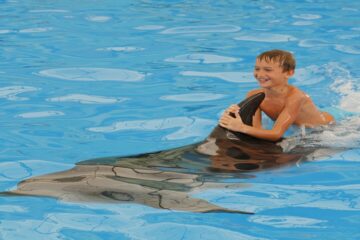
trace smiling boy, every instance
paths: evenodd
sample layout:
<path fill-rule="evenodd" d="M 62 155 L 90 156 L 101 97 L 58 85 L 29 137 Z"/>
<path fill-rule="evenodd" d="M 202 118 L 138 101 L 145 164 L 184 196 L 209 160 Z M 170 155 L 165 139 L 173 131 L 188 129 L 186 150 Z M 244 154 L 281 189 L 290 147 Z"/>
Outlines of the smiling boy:
<path fill-rule="evenodd" d="M 238 112 L 240 108 L 236 105 L 231 105 L 224 113 L 220 119 L 219 124 L 223 127 L 233 131 L 247 134 L 254 137 L 272 141 L 276 141 L 280 139 L 289 127 L 294 124 L 299 126 L 314 127 L 331 123 L 335 120 L 329 113 L 319 111 L 309 96 L 299 89 L 294 86 L 288 84 L 288 79 L 294 75 L 295 67 L 295 59 L 291 53 L 281 50 L 271 50 L 261 54 L 256 58 L 256 62 L 254 70 L 254 76 L 257 80 L 261 88 L 248 92 L 248 97 L 260 92 L 265 92 L 265 98 L 256 112 L 253 118 L 253 127 L 243 123 Z M 261 122 L 261 115 L 262 111 L 274 121 L 273 129 L 263 129 Z M 233 112 L 233 116 L 229 115 Z"/>

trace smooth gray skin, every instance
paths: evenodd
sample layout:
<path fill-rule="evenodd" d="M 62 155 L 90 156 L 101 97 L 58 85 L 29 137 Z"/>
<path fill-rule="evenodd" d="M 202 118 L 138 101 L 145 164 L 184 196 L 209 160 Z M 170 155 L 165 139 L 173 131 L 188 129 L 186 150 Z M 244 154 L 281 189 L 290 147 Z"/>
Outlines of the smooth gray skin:
<path fill-rule="evenodd" d="M 303 156 L 314 151 L 301 149 L 292 153 L 283 153 L 281 148 L 274 143 L 256 139 L 240 134 L 230 132 L 217 126 L 206 140 L 200 143 L 179 148 L 151 153 L 125 157 L 113 157 L 96 159 L 80 162 L 72 169 L 65 171 L 30 178 L 19 183 L 16 190 L 4 193 L 1 195 L 17 195 L 45 196 L 54 197 L 66 201 L 79 202 L 137 203 L 161 209 L 197 212 L 222 212 L 251 214 L 247 212 L 228 209 L 215 205 L 203 200 L 191 197 L 188 193 L 204 189 L 213 188 L 243 187 L 245 185 L 220 183 L 223 178 L 247 178 L 252 177 L 248 172 L 262 169 L 275 167 L 299 160 Z M 240 115 L 244 122 L 252 125 L 252 117 L 264 97 L 261 93 L 240 103 L 241 108 Z"/>

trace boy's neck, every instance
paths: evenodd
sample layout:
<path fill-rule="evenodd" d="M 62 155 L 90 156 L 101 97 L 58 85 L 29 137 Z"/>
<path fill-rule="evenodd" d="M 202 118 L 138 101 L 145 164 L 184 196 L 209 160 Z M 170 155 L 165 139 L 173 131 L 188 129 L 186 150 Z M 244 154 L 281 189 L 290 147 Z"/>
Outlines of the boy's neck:
<path fill-rule="evenodd" d="M 290 88 L 290 85 L 286 84 L 286 85 L 279 86 L 271 88 L 265 88 L 265 94 L 272 97 L 283 97 L 287 96 Z"/>

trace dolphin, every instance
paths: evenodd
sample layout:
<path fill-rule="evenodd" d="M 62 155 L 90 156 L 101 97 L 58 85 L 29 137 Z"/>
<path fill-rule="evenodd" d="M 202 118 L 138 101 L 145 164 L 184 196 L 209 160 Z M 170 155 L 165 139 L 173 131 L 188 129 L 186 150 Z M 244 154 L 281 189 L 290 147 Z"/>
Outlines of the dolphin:
<path fill-rule="evenodd" d="M 3 192 L 1 196 L 45 196 L 57 198 L 64 201 L 77 202 L 134 203 L 145 205 L 160 209 L 196 212 L 221 212 L 251 214 L 250 212 L 228 209 L 211 203 L 205 200 L 194 198 L 189 193 L 211 188 L 219 188 L 244 187 L 244 184 L 225 183 L 223 180 L 230 177 L 245 178 L 252 177 L 250 172 L 288 164 L 301 159 L 304 155 L 313 151 L 301 149 L 285 153 L 280 146 L 273 142 L 257 139 L 240 133 L 229 131 L 217 125 L 207 138 L 202 142 L 174 149 L 130 156 L 108 157 L 88 160 L 77 163 L 75 167 L 69 170 L 30 178 L 20 182 L 15 190 Z M 246 99 L 238 104 L 240 107 L 239 114 L 245 124 L 252 125 L 252 118 L 265 96 L 264 93 L 259 93 Z"/>

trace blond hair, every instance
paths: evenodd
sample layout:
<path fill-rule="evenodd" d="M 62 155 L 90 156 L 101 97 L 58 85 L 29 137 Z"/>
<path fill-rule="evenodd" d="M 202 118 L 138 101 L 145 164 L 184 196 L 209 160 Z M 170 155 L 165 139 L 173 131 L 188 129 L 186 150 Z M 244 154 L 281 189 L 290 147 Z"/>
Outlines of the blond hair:
<path fill-rule="evenodd" d="M 283 50 L 279 50 L 276 49 L 272 50 L 264 52 L 257 56 L 257 59 L 261 61 L 264 60 L 267 62 L 278 62 L 282 68 L 284 73 L 285 72 L 295 70 L 296 64 L 296 62 L 294 56 L 289 52 Z"/>

